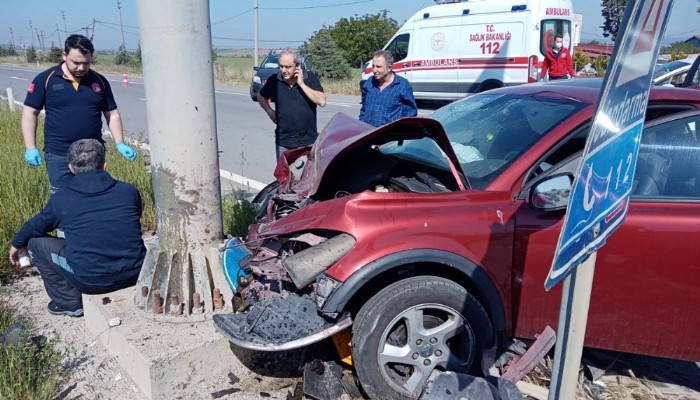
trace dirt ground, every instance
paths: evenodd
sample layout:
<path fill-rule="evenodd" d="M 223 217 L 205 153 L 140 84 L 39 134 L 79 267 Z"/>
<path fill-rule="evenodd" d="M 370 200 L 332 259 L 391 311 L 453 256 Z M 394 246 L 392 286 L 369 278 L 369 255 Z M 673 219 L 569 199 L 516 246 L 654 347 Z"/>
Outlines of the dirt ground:
<path fill-rule="evenodd" d="M 62 344 L 72 352 L 65 365 L 74 371 L 71 380 L 63 387 L 57 399 L 94 399 L 141 400 L 145 397 L 128 375 L 105 349 L 98 337 L 89 332 L 82 318 L 50 315 L 45 307 L 49 301 L 39 275 L 29 275 L 6 288 L 12 305 L 22 315 L 29 316 L 34 322 L 34 334 L 50 337 L 59 334 Z M 300 370 L 305 356 L 302 351 L 279 353 L 265 353 L 242 351 L 234 351 L 231 356 L 237 358 L 231 370 L 214 372 L 204 380 L 183 388 L 178 399 L 302 399 Z M 602 360 L 601 364 L 612 366 L 598 384 L 603 389 L 596 399 L 658 399 L 681 400 L 700 399 L 700 364 L 624 354 L 596 353 Z"/>

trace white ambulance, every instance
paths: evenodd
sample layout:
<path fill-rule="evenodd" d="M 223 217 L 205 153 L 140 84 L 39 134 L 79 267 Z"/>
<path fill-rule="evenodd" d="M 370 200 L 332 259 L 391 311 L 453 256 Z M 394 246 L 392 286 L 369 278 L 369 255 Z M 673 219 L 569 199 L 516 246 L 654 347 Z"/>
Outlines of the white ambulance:
<path fill-rule="evenodd" d="M 571 50 L 574 14 L 571 0 L 485 0 L 447 1 L 440 4 L 427 7 L 410 17 L 383 49 L 392 53 L 394 58 L 393 71 L 411 81 L 416 99 L 435 100 L 449 100 L 464 97 L 468 94 L 505 86 L 536 82 L 546 50 L 553 45 L 555 34 L 562 34 L 565 46 Z M 371 60 L 364 67 L 362 82 L 372 76 Z"/>

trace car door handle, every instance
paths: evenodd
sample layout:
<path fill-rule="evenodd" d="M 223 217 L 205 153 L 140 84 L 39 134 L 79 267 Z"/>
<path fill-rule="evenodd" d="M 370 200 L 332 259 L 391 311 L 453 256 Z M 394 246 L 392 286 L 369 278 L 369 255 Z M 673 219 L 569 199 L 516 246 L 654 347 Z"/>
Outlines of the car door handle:
<path fill-rule="evenodd" d="M 403 68 L 405 68 L 409 67 L 409 63 L 406 62 L 402 64 Z"/>

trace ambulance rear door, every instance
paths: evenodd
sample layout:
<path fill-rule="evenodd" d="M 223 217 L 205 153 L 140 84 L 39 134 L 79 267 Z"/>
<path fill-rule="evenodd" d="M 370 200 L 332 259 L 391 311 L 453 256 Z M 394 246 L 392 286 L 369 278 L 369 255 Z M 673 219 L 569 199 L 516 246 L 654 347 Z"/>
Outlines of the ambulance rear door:
<path fill-rule="evenodd" d="M 464 94 L 483 91 L 505 86 L 527 83 L 529 56 L 527 49 L 533 45 L 526 43 L 526 29 L 532 14 L 527 10 L 518 10 L 503 12 L 466 15 L 462 18 L 466 21 L 462 27 L 462 42 L 459 75 L 459 91 Z"/>

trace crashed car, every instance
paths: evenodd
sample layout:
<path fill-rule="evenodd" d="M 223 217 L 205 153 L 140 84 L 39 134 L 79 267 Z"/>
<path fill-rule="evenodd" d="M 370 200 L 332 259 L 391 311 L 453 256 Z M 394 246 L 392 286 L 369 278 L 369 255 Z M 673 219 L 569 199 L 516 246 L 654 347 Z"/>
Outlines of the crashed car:
<path fill-rule="evenodd" d="M 235 313 L 214 315 L 215 326 L 235 345 L 251 349 L 274 351 L 301 347 L 351 329 L 352 364 L 365 392 L 372 398 L 417 398 L 433 370 L 480 373 L 491 361 L 484 355 L 508 338 L 532 339 L 548 325 L 556 327 L 561 295 L 561 285 L 548 292 L 543 288 L 550 266 L 601 85 L 601 79 L 582 79 L 499 89 L 477 94 L 439 109 L 426 118 L 405 118 L 375 129 L 343 114 L 334 116 L 312 147 L 286 151 L 275 170 L 276 181 L 257 196 L 261 215 L 242 243 L 241 273 L 234 299 Z M 635 172 L 621 164 L 619 173 L 634 180 L 627 219 L 598 253 L 585 345 L 596 348 L 700 361 L 700 314 L 694 308 L 700 301 L 700 258 L 697 250 L 700 222 L 700 91 L 656 86 L 650 90 L 645 126 Z"/>

